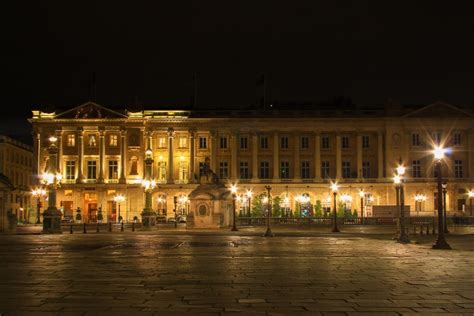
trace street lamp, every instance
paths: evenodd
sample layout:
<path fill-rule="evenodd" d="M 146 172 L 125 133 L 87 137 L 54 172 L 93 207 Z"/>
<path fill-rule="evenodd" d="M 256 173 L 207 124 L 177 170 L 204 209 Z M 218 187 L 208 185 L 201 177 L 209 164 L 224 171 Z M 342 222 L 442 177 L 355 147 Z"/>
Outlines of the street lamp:
<path fill-rule="evenodd" d="M 336 203 L 338 187 L 337 183 L 332 183 L 331 185 L 331 189 L 333 193 L 333 225 L 332 232 L 336 233 L 339 232 L 340 232 L 337 225 L 337 207 Z"/>
<path fill-rule="evenodd" d="M 265 188 L 267 191 L 266 204 L 267 202 L 267 229 L 264 235 L 262 236 L 267 237 L 272 237 L 274 236 L 271 230 L 270 221 L 272 210 L 272 202 L 270 193 L 271 189 L 271 186 L 265 186 Z"/>
<path fill-rule="evenodd" d="M 397 192 L 397 206 L 399 203 L 399 234 L 397 238 L 397 242 L 404 243 L 409 243 L 410 241 L 405 229 L 405 224 L 404 201 L 404 184 L 403 186 L 404 181 L 403 177 L 405 173 L 405 168 L 401 163 L 396 169 L 397 173 L 393 179 Z"/>
<path fill-rule="evenodd" d="M 473 210 L 472 207 L 473 202 L 472 204 L 472 200 L 474 197 L 474 191 L 470 190 L 468 193 L 469 200 L 470 204 L 470 216 L 474 215 L 472 213 Z"/>
<path fill-rule="evenodd" d="M 251 201 L 253 194 L 252 190 L 250 189 L 249 188 L 246 192 L 246 194 L 248 201 L 248 216 L 251 217 Z"/>
<path fill-rule="evenodd" d="M 122 221 L 120 203 L 124 201 L 125 201 L 125 196 L 121 194 L 116 194 L 113 199 L 118 205 L 118 222 L 121 223 Z"/>
<path fill-rule="evenodd" d="M 441 170 L 442 172 L 441 165 L 442 161 L 445 155 L 446 150 L 440 146 L 436 146 L 433 151 L 434 157 L 436 161 L 437 183 L 438 195 L 437 193 L 438 204 L 437 202 L 438 208 L 438 235 L 435 243 L 431 248 L 438 249 L 451 249 L 450 245 L 446 241 L 444 236 L 443 213 L 442 190 L 442 175 Z"/>
<path fill-rule="evenodd" d="M 361 224 L 364 224 L 364 200 L 365 194 L 364 190 L 360 190 L 359 193 L 360 200 L 361 220 Z"/>
<path fill-rule="evenodd" d="M 156 181 L 152 177 L 152 167 L 154 161 L 152 158 L 152 151 L 149 146 L 145 153 L 145 173 L 144 178 L 142 181 L 142 186 L 145 192 L 145 206 L 141 214 L 142 216 L 142 222 L 144 227 L 156 226 L 156 212 L 153 211 L 152 206 L 152 193 L 156 186 Z"/>
<path fill-rule="evenodd" d="M 443 210 L 444 228 L 444 233 L 449 233 L 447 226 L 447 213 L 446 215 L 447 203 L 446 199 L 447 193 L 447 183 L 445 182 L 442 183 L 443 197 Z"/>
<path fill-rule="evenodd" d="M 43 233 L 62 233 L 61 226 L 60 227 L 62 213 L 56 208 L 56 194 L 57 188 L 61 185 L 62 175 L 57 172 L 57 164 L 58 148 L 56 144 L 57 140 L 55 136 L 49 137 L 50 144 L 48 151 L 49 160 L 48 161 L 47 171 L 41 177 L 41 182 L 46 185 L 48 192 L 48 208 L 43 213 Z"/>
<path fill-rule="evenodd" d="M 414 199 L 416 204 L 419 207 L 416 207 L 417 215 L 418 217 L 419 215 L 419 211 L 423 210 L 422 209 L 423 202 L 426 201 L 426 196 L 423 194 L 416 194 Z"/>
<path fill-rule="evenodd" d="M 232 193 L 233 211 L 233 222 L 232 226 L 231 231 L 238 231 L 238 230 L 236 226 L 236 201 L 238 188 L 237 188 L 236 184 L 232 184 L 230 187 L 231 195 Z"/>
<path fill-rule="evenodd" d="M 41 188 L 39 188 L 37 189 L 32 190 L 32 196 L 37 197 L 37 220 L 36 224 L 41 224 L 40 217 L 40 209 L 42 205 L 41 202 L 41 198 L 46 197 L 47 191 Z"/>

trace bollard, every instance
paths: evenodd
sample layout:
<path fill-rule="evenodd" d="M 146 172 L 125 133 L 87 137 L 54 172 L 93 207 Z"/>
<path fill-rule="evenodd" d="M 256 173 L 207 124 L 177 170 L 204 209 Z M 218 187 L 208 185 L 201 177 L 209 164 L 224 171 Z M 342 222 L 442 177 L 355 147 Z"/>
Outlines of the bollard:
<path fill-rule="evenodd" d="M 110 221 L 108 224 L 108 231 L 111 232 L 112 232 L 112 224 Z"/>
<path fill-rule="evenodd" d="M 100 232 L 99 223 L 97 223 L 96 229 L 96 233 L 99 233 Z"/>
<path fill-rule="evenodd" d="M 73 234 L 73 226 L 71 223 L 70 228 L 70 234 Z"/>
<path fill-rule="evenodd" d="M 121 227 L 121 232 L 125 231 L 124 230 L 124 224 L 122 220 Z"/>
<path fill-rule="evenodd" d="M 87 233 L 86 228 L 86 223 L 84 223 L 83 226 L 83 233 Z"/>
<path fill-rule="evenodd" d="M 136 231 L 135 230 L 135 222 L 132 222 L 132 232 Z"/>

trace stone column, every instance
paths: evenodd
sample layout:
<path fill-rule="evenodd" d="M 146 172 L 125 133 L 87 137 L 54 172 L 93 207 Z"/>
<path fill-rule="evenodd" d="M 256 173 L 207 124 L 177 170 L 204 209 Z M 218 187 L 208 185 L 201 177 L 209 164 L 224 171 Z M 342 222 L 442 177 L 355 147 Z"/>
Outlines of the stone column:
<path fill-rule="evenodd" d="M 379 180 L 382 180 L 384 178 L 383 167 L 383 134 L 380 130 L 378 133 L 378 141 L 377 148 L 378 156 L 377 154 L 378 168 L 378 176 Z"/>
<path fill-rule="evenodd" d="M 78 176 L 76 180 L 76 183 L 82 183 L 84 179 L 83 164 L 84 149 L 83 138 L 83 133 L 84 135 L 83 129 L 79 129 L 77 130 L 78 146 Z"/>
<path fill-rule="evenodd" d="M 315 177 L 314 181 L 317 182 L 321 181 L 321 147 L 320 143 L 321 137 L 319 133 L 315 133 L 315 139 L 314 146 L 315 144 L 314 153 L 314 171 Z"/>
<path fill-rule="evenodd" d="M 337 134 L 336 137 L 336 179 L 341 179 L 342 177 L 342 163 L 341 144 L 341 138 L 340 134 Z"/>
<path fill-rule="evenodd" d="M 254 182 L 258 182 L 258 134 L 255 132 L 251 134 L 252 140 L 252 177 L 251 181 Z"/>
<path fill-rule="evenodd" d="M 167 183 L 174 183 L 174 164 L 173 157 L 174 159 L 173 148 L 173 139 L 175 134 L 174 129 L 170 127 L 171 128 L 168 128 L 168 175 Z"/>
<path fill-rule="evenodd" d="M 279 179 L 279 137 L 277 132 L 274 132 L 273 139 L 273 179 L 274 181 L 278 181 Z"/>
<path fill-rule="evenodd" d="M 213 130 L 214 131 L 210 131 L 210 138 L 211 152 L 210 163 L 210 167 L 213 172 L 216 172 L 217 162 L 217 132 Z"/>
<path fill-rule="evenodd" d="M 231 178 L 233 182 L 237 181 L 238 177 L 237 170 L 237 138 L 238 136 L 236 132 L 233 132 L 230 137 L 231 158 Z"/>
<path fill-rule="evenodd" d="M 190 152 L 189 169 L 189 179 L 190 183 L 194 183 L 195 181 L 194 173 L 195 165 L 195 141 L 194 137 L 195 135 L 195 131 L 193 130 L 189 130 L 189 139 L 188 137 L 189 143 Z"/>
<path fill-rule="evenodd" d="M 298 133 L 294 133 L 294 180 L 296 181 L 300 181 L 301 179 L 300 157 L 300 142 L 299 135 Z"/>
<path fill-rule="evenodd" d="M 127 131 L 125 130 L 121 130 L 121 167 L 119 183 L 123 184 L 126 183 L 126 137 Z"/>
<path fill-rule="evenodd" d="M 98 183 L 104 183 L 104 165 L 105 145 L 105 132 L 103 129 L 99 130 L 99 170 Z"/>
<path fill-rule="evenodd" d="M 363 155 L 362 140 L 362 136 L 361 134 L 357 134 L 357 169 L 358 179 L 362 179 L 363 177 L 363 170 L 362 172 L 363 164 Z"/>
<path fill-rule="evenodd" d="M 63 130 L 58 130 L 57 129 L 56 134 L 58 145 L 58 149 L 57 162 L 56 164 L 58 173 L 62 173 L 63 168 L 62 167 L 63 146 L 62 131 Z"/>

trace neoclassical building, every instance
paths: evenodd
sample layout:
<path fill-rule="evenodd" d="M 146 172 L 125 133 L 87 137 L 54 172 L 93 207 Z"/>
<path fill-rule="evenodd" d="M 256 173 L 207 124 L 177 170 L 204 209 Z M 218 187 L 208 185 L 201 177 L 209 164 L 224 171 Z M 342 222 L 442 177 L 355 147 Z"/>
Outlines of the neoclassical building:
<path fill-rule="evenodd" d="M 120 203 L 120 214 L 127 222 L 140 215 L 144 205 L 144 194 L 141 184 L 144 173 L 145 150 L 151 149 L 153 159 L 152 174 L 157 183 L 153 196 L 153 209 L 168 217 L 172 216 L 176 200 L 178 213 L 187 213 L 186 197 L 197 185 L 197 180 L 206 157 L 210 158 L 211 169 L 226 183 L 237 183 L 240 195 L 251 189 L 254 198 L 265 191 L 265 186 L 271 185 L 273 196 L 280 196 L 285 209 L 301 209 L 305 215 L 311 215 L 312 208 L 306 206 L 320 203 L 326 209 L 332 205 L 330 183 L 335 180 L 339 185 L 339 195 L 351 209 L 363 210 L 365 216 L 375 216 L 372 211 L 376 205 L 396 205 L 396 198 L 393 180 L 394 170 L 400 160 L 407 168 L 405 180 L 405 204 L 410 206 L 411 215 L 432 215 L 436 207 L 436 184 L 432 150 L 434 145 L 441 144 L 449 150 L 443 164 L 443 178 L 447 183 L 447 205 L 448 215 L 455 212 L 469 214 L 468 191 L 473 187 L 474 173 L 474 114 L 471 110 L 440 102 L 424 106 L 388 106 L 381 108 L 356 109 L 285 107 L 274 107 L 264 110 L 145 110 L 137 112 L 113 110 L 91 102 L 60 113 L 47 113 L 35 110 L 29 120 L 33 127 L 34 141 L 34 172 L 39 175 L 46 170 L 51 135 L 58 138 L 58 166 L 63 177 L 57 200 L 57 207 L 62 209 L 65 215 L 73 215 L 79 206 L 85 221 L 96 221 L 98 207 L 102 207 L 105 219 L 109 221 L 117 221 L 119 209 L 114 197 L 121 193 L 126 199 Z M 247 201 L 242 201 L 240 206 L 245 209 Z M 362 201 L 359 196 L 359 191 L 364 191 Z"/>

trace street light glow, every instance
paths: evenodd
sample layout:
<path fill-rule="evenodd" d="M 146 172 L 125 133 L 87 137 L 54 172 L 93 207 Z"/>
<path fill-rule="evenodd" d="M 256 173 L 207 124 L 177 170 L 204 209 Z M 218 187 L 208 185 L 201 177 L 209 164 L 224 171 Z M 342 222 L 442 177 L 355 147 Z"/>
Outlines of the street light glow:
<path fill-rule="evenodd" d="M 472 190 L 471 189 L 468 193 L 468 197 L 470 198 L 474 198 L 474 191 Z"/>
<path fill-rule="evenodd" d="M 362 199 L 365 195 L 365 192 L 362 190 L 359 191 L 359 195 Z"/>
<path fill-rule="evenodd" d="M 399 176 L 403 176 L 405 173 L 406 168 L 402 165 L 399 165 L 396 169 Z"/>
<path fill-rule="evenodd" d="M 253 194 L 253 193 L 250 189 L 246 191 L 246 196 L 249 198 L 251 198 Z"/>
<path fill-rule="evenodd" d="M 440 160 L 444 158 L 446 151 L 446 149 L 440 146 L 436 146 L 433 151 L 433 152 L 435 159 Z"/>
<path fill-rule="evenodd" d="M 396 184 L 400 184 L 401 182 L 401 177 L 399 175 L 395 175 L 393 179 L 394 183 Z"/>
<path fill-rule="evenodd" d="M 230 187 L 230 190 L 232 194 L 236 194 L 238 189 L 236 184 L 232 184 Z"/>
<path fill-rule="evenodd" d="M 54 136 L 50 136 L 52 137 L 49 137 L 49 141 L 52 143 L 56 143 L 57 139 L 58 138 Z"/>
<path fill-rule="evenodd" d="M 125 196 L 121 194 L 116 194 L 118 195 L 115 195 L 113 199 L 114 199 L 114 201 L 119 203 L 124 201 L 125 200 Z"/>
<path fill-rule="evenodd" d="M 337 183 L 332 183 L 331 185 L 331 189 L 333 192 L 337 192 L 338 191 L 338 187 Z"/>

